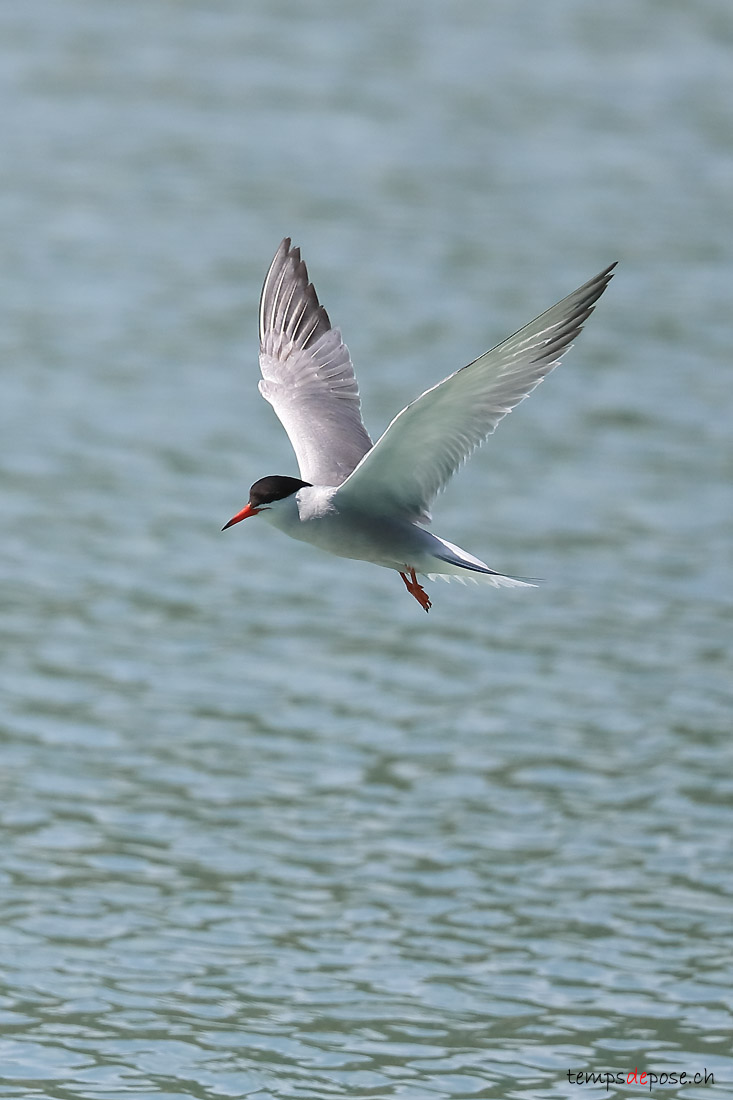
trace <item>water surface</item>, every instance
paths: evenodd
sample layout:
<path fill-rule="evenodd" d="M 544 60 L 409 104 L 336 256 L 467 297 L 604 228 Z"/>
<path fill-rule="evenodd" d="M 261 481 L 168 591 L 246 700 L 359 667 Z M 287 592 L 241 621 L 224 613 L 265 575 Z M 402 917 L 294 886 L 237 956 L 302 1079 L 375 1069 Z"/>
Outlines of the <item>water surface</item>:
<path fill-rule="evenodd" d="M 659 1096 L 722 1097 L 733 1080 L 731 637 L 731 322 L 733 179 L 731 16 L 724 2 L 515 3 L 194 4 L 33 0 L 0 15 L 3 128 L 0 301 L 3 702 L 1 723 L 0 1080 L 7 1097 L 236 1097 L 523 1098 L 643 1094 L 642 1086 L 571 1085 L 567 1071 L 714 1071 L 716 1087 L 665 1088 Z M 429 618 L 388 571 L 326 557 L 255 524 L 218 533 L 260 475 L 297 472 L 285 434 L 256 391 L 256 306 L 263 273 L 285 233 L 300 242 L 321 295 L 352 349 L 374 435 L 409 400 L 618 258 L 619 273 L 563 367 L 507 421 L 436 506 L 435 530 L 503 570 L 545 579 L 538 591 L 505 592 L 437 585 Z"/>

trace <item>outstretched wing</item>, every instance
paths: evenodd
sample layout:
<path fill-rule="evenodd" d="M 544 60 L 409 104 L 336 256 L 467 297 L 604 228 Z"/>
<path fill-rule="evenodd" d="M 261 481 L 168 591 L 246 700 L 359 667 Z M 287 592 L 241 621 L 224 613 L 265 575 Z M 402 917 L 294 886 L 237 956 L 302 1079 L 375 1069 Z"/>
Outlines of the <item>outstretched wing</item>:
<path fill-rule="evenodd" d="M 340 485 L 373 445 L 361 418 L 359 392 L 348 350 L 338 330 L 332 328 L 327 312 L 320 304 L 298 249 L 291 249 L 290 238 L 285 238 L 273 260 L 264 283 L 260 303 L 260 392 L 272 405 L 291 441 L 303 480 L 316 485 Z"/>
<path fill-rule="evenodd" d="M 380 514 L 410 515 L 414 520 L 425 516 L 433 499 L 472 452 L 494 431 L 498 423 L 542 381 L 545 375 L 555 367 L 581 329 L 610 280 L 615 263 L 499 345 L 426 392 L 400 412 L 338 491 L 339 503 Z"/>

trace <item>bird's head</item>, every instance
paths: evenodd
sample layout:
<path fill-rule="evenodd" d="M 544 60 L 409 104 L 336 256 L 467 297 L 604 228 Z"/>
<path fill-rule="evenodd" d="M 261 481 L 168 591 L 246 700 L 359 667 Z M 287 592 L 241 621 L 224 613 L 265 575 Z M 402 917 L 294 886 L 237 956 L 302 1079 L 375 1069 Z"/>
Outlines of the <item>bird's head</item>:
<path fill-rule="evenodd" d="M 225 530 L 233 525 L 262 511 L 270 509 L 277 502 L 292 496 L 302 488 L 311 486 L 310 484 L 294 477 L 275 475 L 270 475 L 259 480 L 251 486 L 248 502 L 245 507 L 228 521 L 221 530 Z"/>

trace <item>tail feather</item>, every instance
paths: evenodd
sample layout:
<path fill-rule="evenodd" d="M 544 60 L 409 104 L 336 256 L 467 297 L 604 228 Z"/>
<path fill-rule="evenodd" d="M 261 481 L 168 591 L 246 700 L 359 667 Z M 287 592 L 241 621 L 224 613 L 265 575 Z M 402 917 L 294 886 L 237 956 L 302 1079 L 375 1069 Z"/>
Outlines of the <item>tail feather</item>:
<path fill-rule="evenodd" d="M 447 582 L 456 581 L 464 585 L 469 583 L 478 584 L 487 583 L 497 588 L 534 587 L 538 586 L 536 581 L 526 580 L 501 574 L 490 570 L 488 571 L 472 572 L 465 575 L 457 572 L 445 573 L 431 573 L 419 574 L 431 581 L 439 579 Z"/>
<path fill-rule="evenodd" d="M 434 552 L 435 557 L 449 566 L 444 570 L 423 573 L 429 580 L 442 579 L 446 581 L 456 580 L 464 584 L 469 582 L 490 584 L 495 587 L 537 587 L 536 581 L 501 574 L 461 548 L 442 539 L 437 539 L 442 545 L 444 552 Z"/>

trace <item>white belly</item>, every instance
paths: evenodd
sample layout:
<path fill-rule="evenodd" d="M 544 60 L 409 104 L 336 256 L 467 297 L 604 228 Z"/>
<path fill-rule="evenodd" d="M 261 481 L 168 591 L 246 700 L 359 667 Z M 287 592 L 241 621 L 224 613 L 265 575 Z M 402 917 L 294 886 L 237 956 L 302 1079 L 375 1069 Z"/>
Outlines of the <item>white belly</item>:
<path fill-rule="evenodd" d="M 400 570 L 414 568 L 419 569 L 430 560 L 435 564 L 429 548 L 434 536 L 412 523 L 379 516 L 366 516 L 340 510 L 331 502 L 335 489 L 313 488 L 303 489 L 280 504 L 285 506 L 262 511 L 262 517 L 291 537 L 308 543 L 337 556 L 367 561 L 389 568 Z"/>

